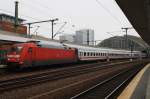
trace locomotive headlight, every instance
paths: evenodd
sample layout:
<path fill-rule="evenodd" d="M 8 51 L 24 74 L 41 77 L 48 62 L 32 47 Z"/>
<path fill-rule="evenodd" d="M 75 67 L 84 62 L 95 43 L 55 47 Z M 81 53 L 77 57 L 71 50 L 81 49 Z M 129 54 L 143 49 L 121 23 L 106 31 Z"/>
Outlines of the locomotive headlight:
<path fill-rule="evenodd" d="M 15 58 L 20 58 L 20 55 L 15 55 Z"/>
<path fill-rule="evenodd" d="M 8 58 L 20 58 L 20 55 L 7 55 Z"/>

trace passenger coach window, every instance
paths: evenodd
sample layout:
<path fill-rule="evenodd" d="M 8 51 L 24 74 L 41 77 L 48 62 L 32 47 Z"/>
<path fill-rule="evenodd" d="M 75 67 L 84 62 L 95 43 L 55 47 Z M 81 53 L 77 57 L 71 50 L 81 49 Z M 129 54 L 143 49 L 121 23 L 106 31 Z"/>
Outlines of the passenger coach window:
<path fill-rule="evenodd" d="M 81 56 L 81 51 L 79 55 Z"/>
<path fill-rule="evenodd" d="M 87 56 L 89 56 L 89 52 L 88 51 Z"/>
<path fill-rule="evenodd" d="M 84 52 L 84 56 L 86 56 L 86 52 Z"/>

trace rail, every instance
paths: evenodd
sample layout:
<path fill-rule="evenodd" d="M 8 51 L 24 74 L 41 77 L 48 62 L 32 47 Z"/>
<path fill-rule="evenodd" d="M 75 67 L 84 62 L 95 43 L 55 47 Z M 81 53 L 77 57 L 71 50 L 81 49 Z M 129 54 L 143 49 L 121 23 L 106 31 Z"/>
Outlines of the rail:
<path fill-rule="evenodd" d="M 94 90 L 98 90 L 98 88 L 100 88 L 102 86 L 108 85 L 106 84 L 108 83 L 115 79 L 117 80 L 118 78 L 119 77 L 123 75 L 126 75 L 128 73 L 132 73 L 128 76 L 130 77 L 128 77 L 120 84 L 116 87 L 104 97 L 99 97 L 100 98 L 98 99 L 103 98 L 108 99 L 112 99 L 112 98 L 122 86 L 134 76 L 141 68 L 142 67 L 138 68 L 140 67 L 136 68 L 136 69 L 136 71 L 134 70 L 135 68 L 133 68 L 129 71 L 133 71 L 131 72 L 128 71 L 130 70 L 126 70 L 121 72 L 111 77 L 110 77 L 103 81 L 95 85 L 80 93 L 75 95 L 69 99 L 79 99 L 86 98 L 90 99 L 89 96 L 90 97 L 92 97 L 92 98 L 91 99 L 95 99 L 97 98 L 93 98 L 95 97 L 96 97 L 99 98 L 93 93 L 98 93 Z M 102 92 L 99 93 L 98 91 L 99 94 L 105 93 L 104 92 L 100 93 Z M 95 95 L 93 96 L 92 96 L 93 94 Z M 106 91 L 105 94 L 107 93 Z M 92 95 L 91 94 L 92 92 Z"/>
<path fill-rule="evenodd" d="M 112 65 L 127 63 L 129 62 L 121 62 L 117 63 L 104 65 L 98 65 L 98 63 L 96 63 L 93 65 L 89 64 L 91 65 L 86 65 L 82 66 L 84 65 L 77 67 L 73 67 L 68 69 L 64 69 L 53 71 L 48 72 L 35 75 L 33 75 L 25 77 L 18 78 L 12 79 L 1 81 L 0 82 L 0 91 L 5 91 L 11 89 L 22 87 L 38 83 L 41 83 L 42 82 L 55 80 L 69 77 L 74 76 L 80 75 L 85 73 L 101 70 L 101 69 L 112 68 Z"/>

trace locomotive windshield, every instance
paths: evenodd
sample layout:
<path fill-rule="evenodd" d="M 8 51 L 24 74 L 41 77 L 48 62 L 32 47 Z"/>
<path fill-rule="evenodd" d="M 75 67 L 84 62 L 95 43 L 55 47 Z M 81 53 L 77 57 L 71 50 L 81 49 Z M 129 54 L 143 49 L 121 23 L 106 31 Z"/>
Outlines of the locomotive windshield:
<path fill-rule="evenodd" d="M 21 46 L 14 46 L 11 48 L 11 52 L 21 53 L 19 52 L 21 52 L 23 47 Z"/>

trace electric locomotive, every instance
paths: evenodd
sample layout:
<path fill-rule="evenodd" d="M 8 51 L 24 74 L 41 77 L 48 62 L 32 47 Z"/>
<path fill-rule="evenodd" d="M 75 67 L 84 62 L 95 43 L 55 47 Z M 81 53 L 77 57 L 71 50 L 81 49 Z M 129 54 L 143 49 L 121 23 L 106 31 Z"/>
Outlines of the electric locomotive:
<path fill-rule="evenodd" d="M 42 66 L 40 65 L 44 66 L 53 64 L 57 64 L 77 62 L 77 58 L 76 49 L 72 48 L 69 48 L 64 46 L 60 44 L 61 46 L 56 45 L 58 44 L 50 45 L 40 45 L 36 42 L 28 42 L 26 43 L 21 43 L 13 45 L 10 51 L 7 56 L 8 67 L 9 66 L 18 66 L 22 68 L 25 67 Z"/>

